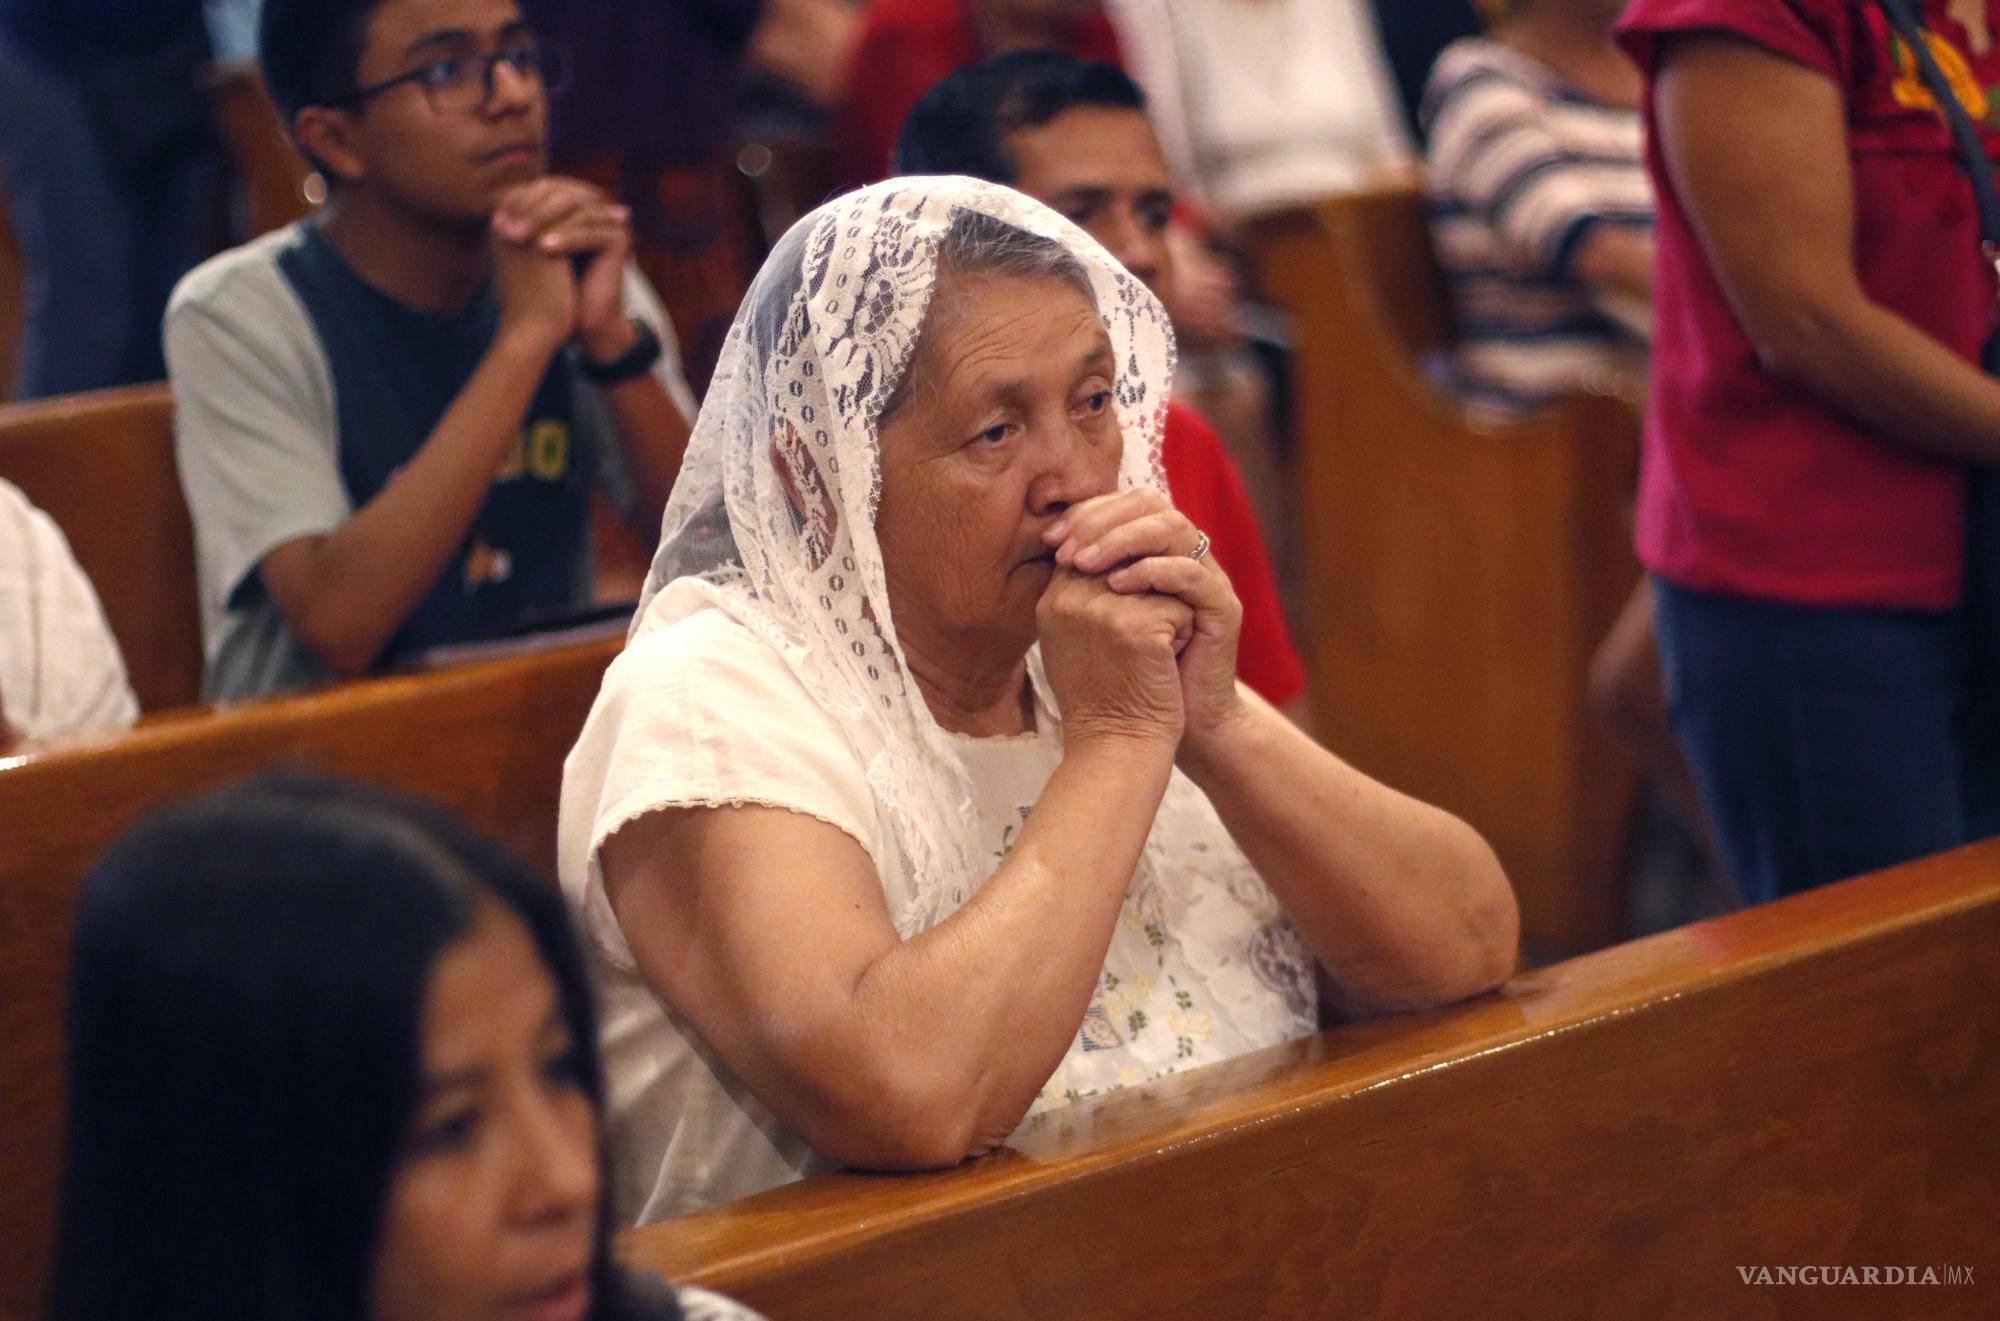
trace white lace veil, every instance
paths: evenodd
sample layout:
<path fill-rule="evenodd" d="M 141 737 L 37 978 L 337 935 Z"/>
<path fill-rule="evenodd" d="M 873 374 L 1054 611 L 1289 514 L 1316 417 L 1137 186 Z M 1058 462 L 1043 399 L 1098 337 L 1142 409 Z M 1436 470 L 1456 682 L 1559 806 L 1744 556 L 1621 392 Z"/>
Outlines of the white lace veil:
<path fill-rule="evenodd" d="M 957 177 L 905 177 L 840 197 L 803 218 L 778 243 L 747 296 L 727 340 L 664 518 L 662 541 L 634 625 L 635 638 L 659 623 L 650 604 L 667 582 L 694 575 L 718 588 L 732 613 L 777 648 L 817 702 L 843 729 L 866 767 L 871 790 L 911 872 L 914 898 L 891 915 L 904 938 L 931 926 L 971 894 L 992 861 L 968 835 L 970 788 L 956 753 L 907 675 L 889 607 L 875 517 L 880 485 L 877 418 L 909 367 L 936 280 L 938 245 L 959 212 L 978 212 L 1061 244 L 1086 273 L 1118 360 L 1113 394 L 1124 443 L 1120 486 L 1165 488 L 1158 456 L 1176 350 L 1168 317 L 1156 299 L 1085 233 L 1050 209 L 1008 188 Z M 1038 652 L 1029 659 L 1040 684 Z"/>

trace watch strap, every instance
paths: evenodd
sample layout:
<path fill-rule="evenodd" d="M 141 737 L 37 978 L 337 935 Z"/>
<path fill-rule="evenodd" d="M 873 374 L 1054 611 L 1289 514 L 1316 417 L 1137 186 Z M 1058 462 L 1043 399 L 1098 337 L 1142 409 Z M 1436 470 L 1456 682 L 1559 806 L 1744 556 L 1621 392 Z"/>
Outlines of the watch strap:
<path fill-rule="evenodd" d="M 577 356 L 579 370 L 586 380 L 598 385 L 616 385 L 648 373 L 659 360 L 663 352 L 663 342 L 649 323 L 635 316 L 630 321 L 636 333 L 633 343 L 622 353 L 608 362 L 596 364 L 580 351 Z"/>

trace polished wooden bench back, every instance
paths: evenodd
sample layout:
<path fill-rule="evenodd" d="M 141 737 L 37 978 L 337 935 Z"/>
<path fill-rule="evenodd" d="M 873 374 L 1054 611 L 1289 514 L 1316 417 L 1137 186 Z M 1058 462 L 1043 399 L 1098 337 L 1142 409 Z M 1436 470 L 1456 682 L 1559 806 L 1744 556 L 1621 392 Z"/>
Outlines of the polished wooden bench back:
<path fill-rule="evenodd" d="M 1318 212 L 1351 261 L 1352 295 L 1375 328 L 1401 351 L 1401 361 L 1414 365 L 1454 344 L 1455 330 L 1449 295 L 1430 232 L 1424 200 L 1416 191 L 1398 188 L 1333 199 Z"/>
<path fill-rule="evenodd" d="M 151 712 L 190 705 L 199 699 L 203 660 L 192 531 L 174 460 L 172 399 L 167 387 L 161 383 L 0 407 L 0 477 L 16 485 L 58 524 L 99 597 L 122 652 L 142 709 Z"/>
<path fill-rule="evenodd" d="M 313 209 L 302 189 L 312 171 L 296 149 L 257 69 L 239 67 L 219 76 L 210 90 L 210 103 L 216 127 L 225 145 L 240 195 L 245 227 L 250 234 L 264 234 L 302 218 Z"/>
<path fill-rule="evenodd" d="M 1423 1318 L 1894 1316 L 1988 1318 L 2000 1314 L 2000 1141 L 2000 841 L 1521 975 L 1500 994 L 1435 1014 L 1363 1023 L 1065 1112 L 1018 1147 L 939 1176 L 825 1176 L 623 1237 L 622 1253 L 638 1265 L 729 1292 L 785 1321 L 837 1318 Z M 1746 1287 L 1737 1267 L 1825 1264 L 1975 1266 L 1975 1288 L 1780 1289 Z"/>
<path fill-rule="evenodd" d="M 0 762 L 0 1319 L 26 1321 L 35 1311 L 45 1257 L 59 1148 L 62 1008 L 69 935 L 79 883 L 106 844 L 135 819 L 165 802 L 283 764 L 356 777 L 426 797 L 497 838 L 552 876 L 561 768 L 619 643 L 607 640 L 432 674 L 363 681 L 311 696 L 160 718 L 116 740 Z"/>
<path fill-rule="evenodd" d="M 1449 343 L 1450 317 L 1419 195 L 1407 190 L 1358 195 L 1267 223 L 1253 239 L 1262 286 L 1294 313 L 1293 403 L 1306 581 L 1305 640 L 1323 738 L 1365 772 L 1465 817 L 1493 843 L 1521 895 L 1525 941 L 1532 953 L 1574 953 L 1618 940 L 1624 919 L 1615 881 L 1619 851 L 1636 775 L 1592 719 L 1586 703 L 1587 663 L 1639 576 L 1624 520 L 1637 465 L 1637 416 L 1627 402 L 1593 396 L 1518 425 L 1480 427 L 1425 374 L 1425 358 Z"/>

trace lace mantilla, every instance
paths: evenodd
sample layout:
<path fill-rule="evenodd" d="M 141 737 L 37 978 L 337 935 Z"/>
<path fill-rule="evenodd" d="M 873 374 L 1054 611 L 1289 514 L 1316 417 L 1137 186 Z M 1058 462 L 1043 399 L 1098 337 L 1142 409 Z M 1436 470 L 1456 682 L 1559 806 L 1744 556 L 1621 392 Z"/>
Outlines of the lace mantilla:
<path fill-rule="evenodd" d="M 662 541 L 633 630 L 636 638 L 653 626 L 651 602 L 665 584 L 691 574 L 708 580 L 729 597 L 731 612 L 771 643 L 858 749 L 884 820 L 911 867 L 913 897 L 891 916 L 904 939 L 936 924 L 974 892 L 992 865 L 965 830 L 972 790 L 962 762 L 907 675 L 889 606 L 874 516 L 880 491 L 877 420 L 911 361 L 936 279 L 938 245 L 960 211 L 976 211 L 1064 245 L 1086 271 L 1118 361 L 1113 396 L 1124 440 L 1121 487 L 1165 489 L 1158 455 L 1176 352 L 1169 318 L 1152 294 L 1075 225 L 1041 204 L 1002 186 L 951 177 L 895 179 L 839 198 L 803 218 L 775 247 L 730 332 L 665 516 Z"/>

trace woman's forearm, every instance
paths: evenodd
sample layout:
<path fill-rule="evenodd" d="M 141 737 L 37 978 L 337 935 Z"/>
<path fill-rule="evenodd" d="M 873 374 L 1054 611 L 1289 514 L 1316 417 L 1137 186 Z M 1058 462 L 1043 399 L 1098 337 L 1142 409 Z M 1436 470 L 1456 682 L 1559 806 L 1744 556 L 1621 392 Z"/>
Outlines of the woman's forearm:
<path fill-rule="evenodd" d="M 1097 981 L 1123 899 L 1171 773 L 1173 746 L 1157 740 L 1102 737 L 1071 743 L 1009 854 L 951 917 L 904 942 L 896 936 L 874 865 L 858 844 L 828 824 L 779 809 L 695 810 L 646 816 L 611 837 L 602 855 L 606 893 L 645 980 L 785 1124 L 830 1159 L 867 1168 L 945 1167 L 998 1143 L 1016 1126 L 1073 1041 Z"/>
<path fill-rule="evenodd" d="M 1650 304 L 1653 288 L 1654 258 L 1653 244 L 1649 234 L 1621 224 L 1602 223 L 1596 226 L 1576 255 L 1575 270 L 1583 282 L 1593 288 Z"/>
<path fill-rule="evenodd" d="M 1415 1009 L 1448 1003 L 1491 988 L 1511 973 L 1517 956 L 1518 913 L 1511 887 L 1491 850 L 1477 832 L 1451 815 L 1391 790 L 1350 768 L 1246 691 L 1244 717 L 1205 741 L 1184 746 L 1183 764 L 1330 973 L 1343 1005 L 1349 1011 Z"/>
<path fill-rule="evenodd" d="M 905 1054 L 887 1043 L 903 1040 L 926 1043 L 904 1063 L 929 1074 L 916 1091 L 938 1115 L 955 1117 L 937 1137 L 941 1155 L 951 1160 L 996 1146 L 1017 1125 L 1073 1042 L 1099 978 L 1115 924 L 1172 770 L 1172 747 L 1138 739 L 1105 740 L 1068 749 L 1012 849 L 974 896 L 946 921 L 886 951 L 868 966 L 855 986 L 852 1013 L 899 1059 Z"/>
<path fill-rule="evenodd" d="M 1867 299 L 1857 285 L 1846 298 L 1825 291 L 1803 292 L 1792 304 L 1775 307 L 1750 328 L 1761 361 L 1774 376 L 1809 393 L 1875 435 L 1936 456 L 1990 466 L 2000 465 L 2000 384 L 1901 317 Z"/>
<path fill-rule="evenodd" d="M 301 642 L 339 675 L 357 675 L 367 671 L 442 575 L 476 519 L 509 446 L 518 444 L 523 420 L 559 343 L 526 332 L 500 335 L 425 442 L 374 497 L 331 534 L 292 541 L 271 552 L 259 566 L 265 588 Z"/>

